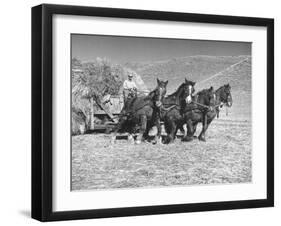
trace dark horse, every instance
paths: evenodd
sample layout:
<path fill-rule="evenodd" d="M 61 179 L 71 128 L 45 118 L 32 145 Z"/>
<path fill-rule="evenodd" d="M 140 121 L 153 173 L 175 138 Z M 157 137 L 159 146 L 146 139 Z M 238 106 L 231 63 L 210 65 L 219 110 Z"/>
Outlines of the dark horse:
<path fill-rule="evenodd" d="M 166 87 L 169 81 L 161 81 L 157 78 L 157 87 L 146 96 L 139 97 L 135 97 L 129 100 L 125 103 L 124 107 L 121 112 L 120 116 L 119 121 L 115 129 L 112 141 L 115 142 L 117 132 L 121 130 L 132 134 L 133 131 L 138 125 L 140 128 L 139 134 L 137 138 L 136 144 L 140 144 L 144 134 L 147 130 L 148 124 L 155 124 L 158 128 L 160 124 L 159 109 L 162 104 L 162 100 L 166 93 Z M 155 138 L 155 142 L 157 142 L 161 135 L 161 131 L 160 130 Z"/>
<path fill-rule="evenodd" d="M 192 99 L 192 95 L 195 91 L 194 87 L 195 83 L 195 82 L 185 79 L 185 82 L 181 84 L 177 90 L 175 92 L 163 99 L 163 104 L 160 109 L 160 116 L 161 118 L 164 122 L 165 129 L 167 134 L 167 139 L 166 137 L 165 143 L 169 143 L 174 141 L 178 127 L 182 124 L 183 120 L 182 113 L 186 105 L 190 103 Z M 159 132 L 160 128 L 158 128 Z"/>
<path fill-rule="evenodd" d="M 205 141 L 205 133 L 208 127 L 215 117 L 219 117 L 219 111 L 225 104 L 228 108 L 232 106 L 231 86 L 228 84 L 222 86 L 213 93 L 212 93 L 210 89 L 208 93 L 207 90 L 199 92 L 195 97 L 195 99 L 197 98 L 196 102 L 209 106 L 209 108 L 200 107 L 198 104 L 194 103 L 195 107 L 188 106 L 184 114 L 185 121 L 187 125 L 187 132 L 184 136 L 183 141 L 189 141 L 193 139 L 193 136 L 196 131 L 197 126 L 199 122 L 202 122 L 202 131 L 198 137 L 200 141 Z M 205 97 L 205 102 L 201 100 L 204 95 Z M 209 97 L 209 102 L 208 100 Z"/>
<path fill-rule="evenodd" d="M 231 107 L 233 102 L 232 103 L 231 86 L 229 84 L 225 84 L 216 90 L 216 103 L 217 107 L 216 108 L 217 117 L 219 118 L 219 113 L 221 107 L 222 109 L 223 105 L 226 105 L 227 107 Z"/>

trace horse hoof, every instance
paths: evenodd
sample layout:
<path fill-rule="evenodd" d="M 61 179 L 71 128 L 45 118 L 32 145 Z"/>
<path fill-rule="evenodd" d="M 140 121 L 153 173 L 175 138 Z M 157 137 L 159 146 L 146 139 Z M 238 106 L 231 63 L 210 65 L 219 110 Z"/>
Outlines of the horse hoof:
<path fill-rule="evenodd" d="M 116 140 L 117 139 L 113 138 L 111 140 L 111 144 L 114 145 Z"/>
<path fill-rule="evenodd" d="M 128 138 L 128 142 L 132 144 L 134 144 L 134 139 L 132 135 L 129 135 Z"/>
<path fill-rule="evenodd" d="M 161 138 L 157 138 L 153 140 L 152 139 L 152 144 L 162 144 L 162 139 Z"/>
<path fill-rule="evenodd" d="M 140 140 L 136 140 L 136 142 L 135 142 L 137 145 L 142 143 L 141 142 Z"/>
<path fill-rule="evenodd" d="M 164 143 L 165 144 L 170 144 L 174 143 L 174 140 L 170 139 L 166 139 Z"/>
<path fill-rule="evenodd" d="M 132 140 L 128 143 L 134 145 L 136 143 L 134 142 L 136 141 Z"/>
<path fill-rule="evenodd" d="M 176 141 L 174 140 L 170 140 L 165 143 L 167 144 L 172 144 Z"/>
<path fill-rule="evenodd" d="M 185 136 L 187 137 L 183 137 L 182 140 L 182 141 L 186 142 L 189 142 L 193 140 L 193 137 L 191 137 Z"/>
<path fill-rule="evenodd" d="M 157 144 L 163 145 L 162 139 L 158 139 Z"/>
<path fill-rule="evenodd" d="M 203 142 L 206 142 L 206 139 L 202 137 L 199 137 L 198 139 Z"/>

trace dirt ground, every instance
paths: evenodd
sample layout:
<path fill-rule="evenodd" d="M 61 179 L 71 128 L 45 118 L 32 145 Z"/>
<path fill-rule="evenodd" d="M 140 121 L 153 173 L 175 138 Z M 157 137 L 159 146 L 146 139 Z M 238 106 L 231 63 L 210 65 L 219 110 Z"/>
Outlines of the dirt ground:
<path fill-rule="evenodd" d="M 207 142 L 201 142 L 196 139 L 191 142 L 183 142 L 178 138 L 173 144 L 165 145 L 145 143 L 138 145 L 129 144 L 126 139 L 118 139 L 114 145 L 111 144 L 111 135 L 101 134 L 90 134 L 72 137 L 72 190 L 106 189 L 121 188 L 132 188 L 158 186 L 187 185 L 210 184 L 237 183 L 244 183 L 251 182 L 252 177 L 251 154 L 251 124 L 247 121 L 238 121 L 232 120 L 216 119 L 210 126 L 206 134 Z M 197 133 L 202 129 L 198 126 Z"/>

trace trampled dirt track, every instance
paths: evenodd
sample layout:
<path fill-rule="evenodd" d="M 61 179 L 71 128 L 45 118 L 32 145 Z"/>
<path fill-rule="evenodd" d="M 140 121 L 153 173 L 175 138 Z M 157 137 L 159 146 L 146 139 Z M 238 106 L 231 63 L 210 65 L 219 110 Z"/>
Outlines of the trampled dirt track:
<path fill-rule="evenodd" d="M 111 139 L 111 135 L 101 134 L 90 134 L 72 137 L 72 190 L 104 189 L 121 188 L 129 188 L 178 185 L 216 184 L 235 183 L 244 183 L 251 182 L 251 172 L 252 168 L 251 163 L 251 126 L 250 121 L 215 119 L 209 128 L 206 135 L 207 142 L 201 142 L 196 139 L 191 142 L 181 142 L 179 138 L 173 144 L 165 145 L 153 145 L 149 143 L 143 143 L 139 145 L 129 144 L 127 140 L 123 139 L 118 139 L 114 145 L 110 144 Z M 197 133 L 202 129 L 198 126 Z"/>

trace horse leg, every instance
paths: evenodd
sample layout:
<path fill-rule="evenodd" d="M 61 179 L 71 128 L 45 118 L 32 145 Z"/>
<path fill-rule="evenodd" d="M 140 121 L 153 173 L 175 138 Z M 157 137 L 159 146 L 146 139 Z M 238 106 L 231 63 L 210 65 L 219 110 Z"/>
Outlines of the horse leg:
<path fill-rule="evenodd" d="M 182 141 L 186 141 L 188 142 L 193 140 L 193 136 L 194 132 L 193 130 L 194 128 L 191 120 L 189 120 L 186 122 L 187 132 L 186 131 L 185 135 L 182 139 Z"/>
<path fill-rule="evenodd" d="M 172 139 L 170 140 L 173 142 L 175 140 L 177 132 L 179 128 L 181 129 L 183 125 L 184 120 L 183 119 L 181 114 L 179 113 L 181 112 L 176 112 L 174 116 L 172 117 L 171 117 L 170 121 L 172 122 L 171 127 L 172 129 L 170 134 Z"/>
<path fill-rule="evenodd" d="M 177 139 L 176 138 L 176 136 L 178 129 L 179 129 L 177 125 L 176 125 L 175 129 L 173 133 L 173 140 Z"/>
<path fill-rule="evenodd" d="M 206 122 L 204 132 L 204 137 L 205 139 L 205 134 L 209 126 L 213 120 L 216 116 L 216 114 L 210 114 L 208 115 L 207 113 L 206 118 Z"/>
<path fill-rule="evenodd" d="M 124 122 L 125 124 L 125 120 L 123 117 L 121 118 L 120 119 L 113 132 L 113 134 L 111 138 L 111 143 L 114 144 L 116 140 L 117 134 L 123 126 Z"/>
<path fill-rule="evenodd" d="M 206 141 L 205 137 L 205 133 L 208 127 L 207 118 L 207 114 L 204 114 L 203 116 L 202 125 L 203 123 L 202 128 L 202 130 L 198 138 L 200 141 L 204 141 L 204 142 Z"/>
<path fill-rule="evenodd" d="M 147 128 L 142 137 L 142 141 L 148 140 L 149 136 L 149 130 L 150 126 L 148 124 Z"/>
<path fill-rule="evenodd" d="M 177 130 L 177 128 L 176 124 L 173 120 L 173 119 L 170 118 L 169 121 L 170 132 L 167 134 L 167 143 L 171 143 L 173 142 L 175 138 L 175 134 Z"/>
<path fill-rule="evenodd" d="M 196 137 L 195 134 L 197 128 L 198 122 L 194 122 L 196 123 L 193 123 L 193 132 L 192 136 L 195 137 Z"/>
<path fill-rule="evenodd" d="M 180 130 L 183 135 L 184 138 L 187 134 L 187 126 L 188 125 L 184 124 L 178 128 L 180 129 Z"/>
<path fill-rule="evenodd" d="M 147 119 L 146 115 L 141 115 L 140 119 L 141 127 L 139 133 L 139 135 L 137 137 L 136 144 L 140 144 L 142 140 L 143 135 L 146 131 L 147 127 Z"/>
<path fill-rule="evenodd" d="M 155 124 L 157 128 L 157 133 L 155 137 L 154 138 L 153 144 L 158 144 L 156 143 L 162 144 L 161 136 L 162 132 L 161 123 L 160 118 L 157 118 L 155 122 Z"/>
<path fill-rule="evenodd" d="M 168 135 L 170 132 L 169 122 L 165 119 L 164 122 L 164 126 L 166 134 L 166 137 L 164 139 L 164 143 L 168 143 Z"/>
<path fill-rule="evenodd" d="M 133 135 L 134 127 L 133 125 L 129 125 L 127 129 L 128 129 L 127 132 L 128 132 L 128 136 L 127 139 L 130 144 L 134 144 L 134 139 Z"/>

